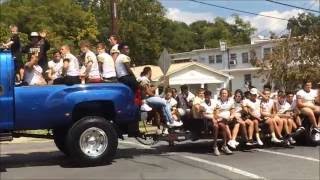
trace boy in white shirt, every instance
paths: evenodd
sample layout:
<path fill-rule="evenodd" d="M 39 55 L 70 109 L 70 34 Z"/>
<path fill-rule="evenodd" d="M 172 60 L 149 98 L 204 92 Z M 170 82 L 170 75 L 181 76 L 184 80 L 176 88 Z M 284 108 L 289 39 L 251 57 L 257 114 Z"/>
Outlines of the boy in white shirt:
<path fill-rule="evenodd" d="M 320 106 L 316 105 L 315 103 L 316 99 L 318 96 L 318 91 L 310 88 L 312 88 L 312 82 L 309 80 L 308 80 L 304 82 L 304 86 L 303 89 L 297 92 L 297 106 L 301 112 L 301 114 L 305 115 L 311 124 L 312 126 L 312 131 L 315 132 L 320 132 Z"/>
<path fill-rule="evenodd" d="M 82 41 L 80 44 L 80 48 L 83 53 L 85 53 L 85 61 L 84 63 L 85 71 L 83 75 L 86 79 L 86 82 L 89 83 L 98 83 L 102 82 L 100 75 L 98 62 L 96 56 L 90 49 L 90 43 L 87 41 Z"/>
<path fill-rule="evenodd" d="M 66 85 L 80 84 L 80 71 L 79 62 L 77 58 L 70 52 L 70 48 L 68 45 L 64 45 L 60 48 L 60 52 L 62 56 L 63 60 L 63 67 L 62 74 L 63 78 L 59 78 L 54 81 L 54 84 L 68 84 Z"/>
<path fill-rule="evenodd" d="M 43 71 L 43 69 L 38 64 L 39 60 L 38 56 L 34 53 L 32 53 L 29 58 L 29 61 L 25 64 L 24 69 L 24 82 L 25 82 L 29 85 L 43 85 L 47 84 L 45 80 L 42 75 Z"/>
<path fill-rule="evenodd" d="M 116 81 L 116 74 L 114 61 L 110 55 L 105 51 L 106 47 L 104 43 L 99 43 L 97 46 L 97 50 L 98 54 L 97 58 L 102 71 L 102 77 L 105 82 L 112 82 Z"/>
<path fill-rule="evenodd" d="M 53 58 L 52 60 L 48 62 L 48 70 L 46 71 L 50 82 L 51 82 L 58 78 L 61 78 L 63 65 L 63 61 L 61 57 L 60 52 L 59 53 L 58 51 L 53 54 Z"/>
<path fill-rule="evenodd" d="M 213 128 L 212 126 L 213 140 L 213 145 L 214 155 L 219 156 L 220 154 L 219 149 L 218 151 L 217 141 L 219 130 L 219 126 L 217 121 L 214 117 L 214 112 L 216 105 L 216 103 L 213 98 L 212 100 L 212 95 L 211 91 L 208 91 L 208 90 L 204 92 L 204 96 L 205 100 L 204 101 L 201 105 L 204 109 L 203 115 L 205 119 L 207 119 L 212 122 Z"/>

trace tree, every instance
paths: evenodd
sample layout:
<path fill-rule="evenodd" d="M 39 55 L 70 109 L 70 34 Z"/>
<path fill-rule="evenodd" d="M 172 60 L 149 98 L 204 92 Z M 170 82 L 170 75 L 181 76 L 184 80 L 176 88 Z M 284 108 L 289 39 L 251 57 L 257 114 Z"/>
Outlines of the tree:
<path fill-rule="evenodd" d="M 316 17 L 313 15 L 300 14 L 297 18 L 291 18 L 288 24 L 288 28 L 291 32 L 291 37 L 281 39 L 281 42 L 275 47 L 273 49 L 271 56 L 269 57 L 269 61 L 264 61 L 264 63 L 256 64 L 264 69 L 264 70 L 269 69 L 269 75 L 270 79 L 273 83 L 282 87 L 286 89 L 295 90 L 302 81 L 306 79 L 310 79 L 314 82 L 320 82 L 320 45 L 320 24 L 319 22 L 320 16 Z M 309 24 L 311 18 L 314 24 Z"/>
<path fill-rule="evenodd" d="M 13 0 L 2 3 L 1 7 L 1 19 L 6 26 L 10 24 L 16 24 L 19 28 L 20 32 L 27 34 L 34 31 L 48 30 L 48 37 L 53 47 L 57 48 L 63 44 L 66 43 L 77 46 L 79 41 L 83 39 L 87 39 L 96 42 L 98 33 L 97 24 L 94 15 L 90 12 L 86 12 L 82 10 L 81 6 L 75 3 L 71 0 L 57 0 L 53 1 L 45 0 Z"/>
<path fill-rule="evenodd" d="M 163 27 L 161 31 L 161 45 L 162 47 L 166 47 L 170 52 L 181 52 L 190 51 L 194 49 L 198 48 L 197 44 L 200 44 L 201 40 L 198 40 L 199 37 L 198 33 L 191 31 L 190 27 L 186 24 L 182 22 L 177 22 L 169 20 L 165 20 L 163 24 Z"/>

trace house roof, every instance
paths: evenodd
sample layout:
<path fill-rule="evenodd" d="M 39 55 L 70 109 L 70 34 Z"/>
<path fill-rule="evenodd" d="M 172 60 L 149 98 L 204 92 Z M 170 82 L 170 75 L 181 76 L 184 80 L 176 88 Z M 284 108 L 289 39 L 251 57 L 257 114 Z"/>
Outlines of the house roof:
<path fill-rule="evenodd" d="M 230 75 L 217 70 L 213 68 L 202 63 L 196 62 L 187 62 L 185 63 L 181 63 L 171 64 L 166 75 L 167 76 L 169 76 L 179 71 L 192 66 L 197 66 L 203 68 L 207 70 L 223 76 L 227 77 L 231 79 L 233 79 L 233 76 Z"/>
<path fill-rule="evenodd" d="M 136 78 L 140 77 L 140 73 L 143 71 L 144 67 L 150 66 L 148 67 L 150 67 L 152 71 L 152 75 L 151 80 L 153 81 L 157 81 L 164 75 L 160 67 L 159 66 L 151 65 L 146 65 L 142 66 L 139 66 L 131 68 Z"/>

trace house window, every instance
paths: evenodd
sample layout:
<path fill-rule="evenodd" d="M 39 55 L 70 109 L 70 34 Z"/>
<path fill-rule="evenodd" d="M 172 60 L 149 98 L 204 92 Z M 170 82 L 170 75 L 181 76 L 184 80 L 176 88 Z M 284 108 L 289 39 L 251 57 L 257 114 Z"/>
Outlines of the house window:
<path fill-rule="evenodd" d="M 264 48 L 263 51 L 263 57 L 264 59 L 268 59 L 270 57 L 271 53 L 271 48 Z"/>
<path fill-rule="evenodd" d="M 252 83 L 252 79 L 251 74 L 245 74 L 244 76 L 244 80 L 245 84 L 251 84 Z"/>
<path fill-rule="evenodd" d="M 248 52 L 244 52 L 246 53 L 242 53 L 242 63 L 248 63 L 249 62 L 248 57 Z"/>
<path fill-rule="evenodd" d="M 237 60 L 237 54 L 230 54 L 230 59 L 233 60 Z"/>
<path fill-rule="evenodd" d="M 216 63 L 222 63 L 222 55 L 216 55 Z"/>
<path fill-rule="evenodd" d="M 209 61 L 209 64 L 214 64 L 215 63 L 214 56 L 210 56 L 208 57 Z"/>

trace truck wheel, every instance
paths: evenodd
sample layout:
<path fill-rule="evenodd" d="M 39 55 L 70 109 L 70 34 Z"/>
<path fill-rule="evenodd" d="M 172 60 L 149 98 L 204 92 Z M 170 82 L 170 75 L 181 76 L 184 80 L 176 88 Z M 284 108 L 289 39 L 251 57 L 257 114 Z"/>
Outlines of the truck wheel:
<path fill-rule="evenodd" d="M 116 132 L 112 124 L 104 118 L 95 116 L 89 116 L 81 119 L 74 124 L 68 132 L 67 137 L 67 148 L 70 155 L 73 159 L 79 162 L 87 164 L 96 164 L 104 162 L 110 162 L 114 156 L 116 152 L 118 144 L 118 137 Z"/>
<path fill-rule="evenodd" d="M 66 142 L 66 138 L 68 131 L 68 129 L 55 129 L 54 128 L 53 133 L 54 142 L 57 148 L 66 155 L 69 156 L 65 142 Z"/>

